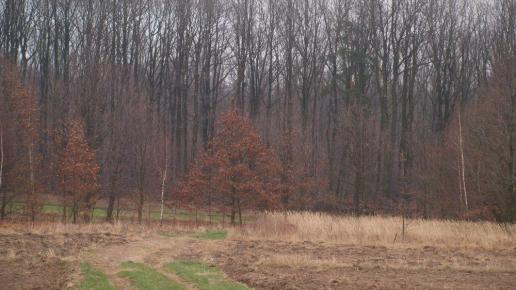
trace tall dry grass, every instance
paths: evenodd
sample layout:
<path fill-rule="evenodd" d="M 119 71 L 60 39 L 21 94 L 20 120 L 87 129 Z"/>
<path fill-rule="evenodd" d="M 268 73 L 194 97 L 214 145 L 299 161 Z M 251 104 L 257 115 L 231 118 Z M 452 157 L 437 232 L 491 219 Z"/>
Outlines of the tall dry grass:
<path fill-rule="evenodd" d="M 0 235 L 5 234 L 9 234 L 28 233 L 44 235 L 63 234 L 78 234 L 107 233 L 112 234 L 144 236 L 158 232 L 192 232 L 203 231 L 208 228 L 204 226 L 197 226 L 186 224 L 165 224 L 161 227 L 158 222 L 140 224 L 127 221 L 119 221 L 112 223 L 107 222 L 78 224 L 55 222 L 39 222 L 34 224 L 23 222 L 8 222 L 0 223 Z"/>
<path fill-rule="evenodd" d="M 412 219 L 406 220 L 405 236 L 402 236 L 402 219 L 398 217 L 365 216 L 361 217 L 343 216 L 336 216 L 322 213 L 302 212 L 270 212 L 258 215 L 253 223 L 240 228 L 226 228 L 232 237 L 255 240 L 305 241 L 378 246 L 431 246 L 453 248 L 516 249 L 516 225 L 502 225 L 490 222 L 469 222 L 465 221 Z M 196 232 L 214 228 L 220 228 L 221 225 L 206 226 L 198 226 L 182 224 L 166 224 L 160 227 L 158 223 L 147 223 L 141 224 L 121 221 L 113 223 L 67 224 L 52 222 L 37 223 L 33 225 L 28 223 L 0 223 L 0 234 L 19 233 L 28 232 L 38 234 L 94 233 L 129 234 L 143 236 L 158 232 Z"/>
<path fill-rule="evenodd" d="M 358 217 L 329 215 L 329 214 L 306 212 L 271 212 L 260 215 L 255 224 L 236 233 L 246 239 L 267 239 L 287 241 L 310 241 L 317 242 L 321 241 L 337 243 L 382 246 L 407 246 L 416 245 L 444 247 L 499 249 L 516 248 L 516 225 L 501 225 L 490 222 L 475 222 L 444 220 L 430 220 L 416 219 L 406 220 L 405 236 L 402 236 L 402 217 L 390 217 L 368 216 Z"/>

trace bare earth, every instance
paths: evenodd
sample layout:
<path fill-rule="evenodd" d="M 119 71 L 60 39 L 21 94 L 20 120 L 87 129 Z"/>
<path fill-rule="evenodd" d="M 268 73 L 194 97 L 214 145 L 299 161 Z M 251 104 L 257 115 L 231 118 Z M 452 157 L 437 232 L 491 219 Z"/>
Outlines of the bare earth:
<path fill-rule="evenodd" d="M 187 235 L 167 237 L 156 234 L 141 236 L 130 236 L 103 234 L 58 234 L 52 235 L 16 234 L 0 235 L 0 289 L 62 289 L 71 288 L 80 280 L 79 267 L 80 262 L 86 261 L 103 270 L 118 289 L 130 289 L 127 280 L 117 277 L 121 262 L 130 260 L 144 263 L 161 271 L 162 264 L 175 260 L 198 260 L 218 266 L 231 278 L 256 289 L 516 289 L 516 249 L 499 250 L 443 249 L 427 246 L 418 248 L 357 246 L 325 243 L 239 240 L 235 238 L 213 241 L 195 239 Z M 178 278 L 162 271 L 174 279 Z"/>
<path fill-rule="evenodd" d="M 0 289 L 67 289 L 78 276 L 79 262 L 76 258 L 77 253 L 99 246 L 108 246 L 114 244 L 126 244 L 126 238 L 120 235 L 102 234 L 70 234 L 44 235 L 26 233 L 22 234 L 0 234 Z"/>

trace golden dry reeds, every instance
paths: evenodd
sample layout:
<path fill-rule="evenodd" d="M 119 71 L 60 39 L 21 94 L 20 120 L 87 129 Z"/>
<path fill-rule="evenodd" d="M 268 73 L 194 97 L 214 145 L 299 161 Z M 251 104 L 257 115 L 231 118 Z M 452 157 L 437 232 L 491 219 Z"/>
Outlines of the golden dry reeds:
<path fill-rule="evenodd" d="M 360 217 L 346 216 L 337 216 L 323 213 L 301 212 L 269 212 L 259 216 L 256 223 L 237 232 L 242 238 L 261 240 L 265 239 L 289 241 L 300 241 L 327 242 L 347 244 L 385 246 L 409 246 L 416 245 L 444 247 L 478 248 L 493 249 L 502 248 L 516 248 L 516 225 L 502 225 L 490 222 L 476 222 L 445 220 L 435 220 L 413 219 L 405 220 L 405 234 L 402 236 L 402 217 L 364 216 Z"/>

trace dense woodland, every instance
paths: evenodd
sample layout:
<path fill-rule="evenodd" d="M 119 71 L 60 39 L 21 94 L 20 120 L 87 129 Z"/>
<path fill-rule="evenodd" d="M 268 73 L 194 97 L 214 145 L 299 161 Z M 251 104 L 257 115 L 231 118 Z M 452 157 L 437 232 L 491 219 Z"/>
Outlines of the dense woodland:
<path fill-rule="evenodd" d="M 1 219 L 9 215 L 10 204 L 23 203 L 27 218 L 35 219 L 47 193 L 60 196 L 65 207 L 62 217 L 75 220 L 102 200 L 106 201 L 109 220 L 119 198 L 132 200 L 140 215 L 144 204 L 163 198 L 167 206 L 230 211 L 233 223 L 243 209 L 319 210 L 360 214 L 404 214 L 428 218 L 464 218 L 515 221 L 516 214 L 516 2 L 512 0 L 172 0 L 0 0 L 0 207 Z"/>

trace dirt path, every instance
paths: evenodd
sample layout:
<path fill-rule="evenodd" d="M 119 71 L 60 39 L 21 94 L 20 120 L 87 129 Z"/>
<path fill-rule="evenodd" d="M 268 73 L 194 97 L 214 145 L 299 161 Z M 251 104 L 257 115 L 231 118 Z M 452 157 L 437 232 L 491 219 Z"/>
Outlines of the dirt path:
<path fill-rule="evenodd" d="M 127 279 L 120 278 L 117 274 L 121 271 L 120 264 L 127 261 L 142 263 L 153 268 L 173 280 L 181 283 L 188 289 L 195 289 L 192 285 L 184 281 L 171 272 L 163 271 L 162 268 L 165 263 L 173 261 L 175 257 L 179 256 L 191 241 L 191 240 L 185 237 L 169 238 L 161 236 L 156 233 L 146 237 L 134 238 L 126 244 L 112 245 L 94 250 L 84 254 L 81 259 L 102 270 L 117 289 L 132 289 Z"/>

